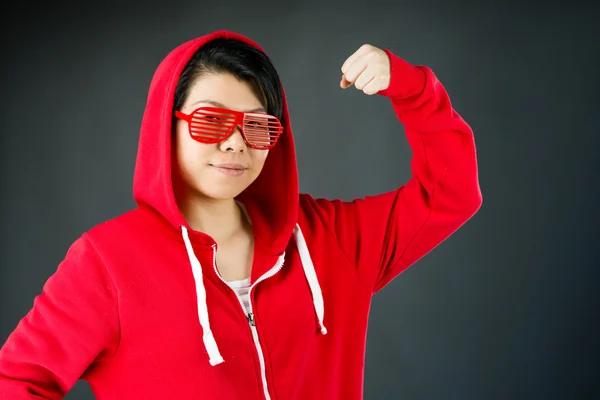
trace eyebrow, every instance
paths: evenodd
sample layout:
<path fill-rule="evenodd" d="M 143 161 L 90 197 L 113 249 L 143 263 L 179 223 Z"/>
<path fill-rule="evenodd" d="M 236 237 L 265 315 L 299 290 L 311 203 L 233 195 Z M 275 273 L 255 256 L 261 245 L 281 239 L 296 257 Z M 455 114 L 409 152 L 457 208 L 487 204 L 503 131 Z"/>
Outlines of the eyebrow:
<path fill-rule="evenodd" d="M 224 108 L 228 109 L 230 108 L 224 105 L 224 104 L 217 101 L 212 100 L 208 99 L 202 99 L 191 104 L 191 106 L 196 105 L 200 103 L 210 104 L 216 107 Z M 265 108 L 263 107 L 259 107 L 257 108 L 246 110 L 242 110 L 243 112 L 254 113 L 262 112 L 266 112 Z"/>

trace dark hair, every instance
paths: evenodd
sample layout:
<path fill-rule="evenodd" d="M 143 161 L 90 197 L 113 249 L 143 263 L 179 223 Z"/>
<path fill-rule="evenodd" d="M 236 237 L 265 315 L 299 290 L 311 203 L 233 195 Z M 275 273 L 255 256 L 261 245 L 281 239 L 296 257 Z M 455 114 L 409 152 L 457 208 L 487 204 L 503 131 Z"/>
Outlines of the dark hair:
<path fill-rule="evenodd" d="M 268 56 L 256 48 L 237 39 L 218 38 L 212 40 L 201 47 L 191 58 L 181 75 L 176 88 L 174 103 L 174 110 L 179 110 L 187 98 L 191 85 L 201 76 L 208 73 L 229 73 L 241 80 L 250 84 L 257 93 L 268 113 L 281 119 L 283 108 L 282 100 L 283 96 L 279 75 Z"/>

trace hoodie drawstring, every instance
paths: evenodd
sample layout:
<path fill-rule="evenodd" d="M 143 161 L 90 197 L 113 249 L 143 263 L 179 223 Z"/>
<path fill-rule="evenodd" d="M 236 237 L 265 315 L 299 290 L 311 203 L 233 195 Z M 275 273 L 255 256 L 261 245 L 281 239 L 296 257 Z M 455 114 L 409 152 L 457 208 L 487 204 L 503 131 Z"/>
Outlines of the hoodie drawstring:
<path fill-rule="evenodd" d="M 297 224 L 294 230 L 294 234 L 301 260 L 301 263 L 313 297 L 313 303 L 318 320 L 319 320 L 320 330 L 323 335 L 327 335 L 327 330 L 324 324 L 324 302 L 322 293 L 307 245 L 299 225 Z"/>
<path fill-rule="evenodd" d="M 203 281 L 202 267 L 193 250 L 189 237 L 187 228 L 181 225 L 182 234 L 185 244 L 189 260 L 191 265 L 196 288 L 198 313 L 199 320 L 203 330 L 203 341 L 207 352 L 209 356 L 209 362 L 213 366 L 224 362 L 213 334 L 210 326 L 207 303 L 206 302 L 206 292 Z M 298 223 L 294 229 L 294 235 L 299 253 L 304 274 L 307 280 L 313 299 L 313 306 L 318 319 L 321 334 L 326 335 L 328 331 L 324 325 L 324 301 L 321 288 L 319 284 L 314 266 L 305 240 Z"/>
<path fill-rule="evenodd" d="M 198 316 L 203 332 L 203 341 L 207 352 L 209 356 L 209 361 L 212 366 L 214 366 L 224 361 L 221 355 L 217 344 L 211 329 L 209 320 L 208 309 L 206 301 L 206 293 L 203 281 L 203 277 L 201 265 L 194 252 L 189 237 L 186 226 L 181 226 L 182 234 L 185 244 L 188 256 L 192 269 L 196 289 Z"/>

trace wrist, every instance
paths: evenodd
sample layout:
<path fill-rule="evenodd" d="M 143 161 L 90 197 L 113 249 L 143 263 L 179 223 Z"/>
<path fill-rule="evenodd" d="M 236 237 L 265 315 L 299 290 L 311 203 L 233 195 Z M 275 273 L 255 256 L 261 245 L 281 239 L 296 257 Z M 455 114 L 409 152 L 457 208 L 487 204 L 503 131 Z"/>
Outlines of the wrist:
<path fill-rule="evenodd" d="M 396 55 L 388 49 L 384 49 L 389 58 L 390 64 L 390 83 L 388 88 L 378 92 L 379 95 L 402 100 L 417 96 L 422 93 L 426 83 L 426 76 L 425 71 L 418 67 L 413 65 Z"/>

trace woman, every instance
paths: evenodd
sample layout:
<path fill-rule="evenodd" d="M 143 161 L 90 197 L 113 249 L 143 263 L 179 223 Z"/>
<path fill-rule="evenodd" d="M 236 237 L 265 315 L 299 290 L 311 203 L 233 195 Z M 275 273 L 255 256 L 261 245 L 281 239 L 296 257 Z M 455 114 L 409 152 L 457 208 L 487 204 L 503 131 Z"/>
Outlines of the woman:
<path fill-rule="evenodd" d="M 362 399 L 364 355 L 368 314 L 372 295 L 459 228 L 477 211 L 481 203 L 472 130 L 452 108 L 447 93 L 429 68 L 413 66 L 389 51 L 365 44 L 343 63 L 340 86 L 388 97 L 405 130 L 414 155 L 411 181 L 394 191 L 349 202 L 319 199 L 299 193 L 294 145 L 285 96 L 273 65 L 256 43 L 234 32 L 219 31 L 185 43 L 172 51 L 160 65 L 152 81 L 142 125 L 134 182 L 136 209 L 91 229 L 77 240 L 0 352 L 0 399 L 59 399 L 81 378 L 87 380 L 98 399 L 345 399 Z"/>

